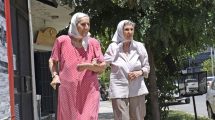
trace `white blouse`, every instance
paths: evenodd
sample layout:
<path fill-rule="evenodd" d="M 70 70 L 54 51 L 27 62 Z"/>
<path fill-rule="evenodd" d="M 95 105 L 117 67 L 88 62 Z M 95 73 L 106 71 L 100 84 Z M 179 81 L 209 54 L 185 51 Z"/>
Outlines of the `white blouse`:
<path fill-rule="evenodd" d="M 110 93 L 110 97 L 113 98 L 125 98 L 139 96 L 144 94 L 148 94 L 148 90 L 146 86 L 144 81 L 144 77 L 147 78 L 150 70 L 150 67 L 148 61 L 148 55 L 145 48 L 143 44 L 139 42 L 133 40 L 131 43 L 130 48 L 130 52 L 126 55 L 123 51 L 123 43 L 118 44 L 114 42 L 110 44 L 104 56 L 105 62 L 111 66 L 110 81 L 110 87 L 109 85 Z M 128 73 L 133 71 L 137 71 L 139 70 L 143 70 L 144 74 L 144 75 L 139 77 L 134 80 L 128 80 Z"/>

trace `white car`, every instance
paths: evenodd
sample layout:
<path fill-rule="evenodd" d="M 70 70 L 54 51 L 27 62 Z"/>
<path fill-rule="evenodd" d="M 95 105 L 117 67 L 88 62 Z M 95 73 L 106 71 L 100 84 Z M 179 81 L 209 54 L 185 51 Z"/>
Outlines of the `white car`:
<path fill-rule="evenodd" d="M 174 99 L 173 103 L 174 101 L 179 103 L 183 101 L 187 104 L 191 103 L 190 102 L 190 97 L 184 97 L 179 94 L 179 88 L 178 90 L 179 85 L 178 87 L 178 81 L 174 81 L 173 86 L 174 84 L 177 88 L 173 91 L 174 93 L 173 95 Z"/>
<path fill-rule="evenodd" d="M 179 84 L 179 90 L 181 95 L 188 94 L 198 93 L 198 83 L 197 79 L 185 79 L 185 81 L 184 82 L 180 81 Z"/>
<path fill-rule="evenodd" d="M 187 104 L 191 103 L 190 102 L 190 97 L 184 97 L 179 95 L 179 92 L 178 92 L 173 95 L 175 99 L 175 101 L 179 102 L 179 103 L 183 101 Z"/>
<path fill-rule="evenodd" d="M 197 92 L 198 92 L 198 83 L 197 79 L 187 79 L 185 80 L 186 88 L 186 92 L 188 93 L 192 92 L 190 93 Z"/>
<path fill-rule="evenodd" d="M 210 87 L 212 82 L 215 78 L 215 76 L 208 76 L 207 79 L 207 88 L 209 88 Z"/>
<path fill-rule="evenodd" d="M 208 114 L 209 118 L 214 119 L 215 119 L 215 81 L 214 79 L 211 83 L 211 86 L 209 86 L 206 96 L 206 102 Z"/>

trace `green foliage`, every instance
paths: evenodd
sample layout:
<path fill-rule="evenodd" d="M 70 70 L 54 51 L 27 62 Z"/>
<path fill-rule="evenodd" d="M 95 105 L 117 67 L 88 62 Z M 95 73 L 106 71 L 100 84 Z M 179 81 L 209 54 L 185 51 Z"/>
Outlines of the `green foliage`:
<path fill-rule="evenodd" d="M 165 108 L 167 107 L 165 101 L 172 101 L 170 100 L 174 99 L 173 94 L 177 91 L 177 87 L 175 86 L 174 82 L 178 80 L 178 74 L 176 72 L 172 72 L 170 71 L 174 71 L 176 70 L 171 70 L 172 67 L 168 68 L 170 67 L 166 66 L 171 64 L 169 62 L 168 64 L 164 62 L 157 65 L 157 69 L 156 73 L 157 79 L 158 84 L 157 85 L 158 89 L 160 90 L 159 99 L 158 98 L 160 105 L 160 110 L 164 110 L 162 111 L 161 112 L 161 118 L 166 118 L 167 113 L 165 112 L 167 112 Z M 174 69 L 176 67 L 175 65 Z M 166 59 L 165 57 L 164 59 Z M 150 107 L 149 105 L 148 107 Z"/>
<path fill-rule="evenodd" d="M 110 77 L 109 79 L 110 73 L 110 69 L 108 69 L 103 72 L 103 73 L 99 75 L 101 85 L 102 84 L 108 85 L 107 84 L 109 83 Z"/>
<path fill-rule="evenodd" d="M 210 76 L 212 76 L 212 60 L 210 59 L 207 60 L 202 63 L 202 71 L 207 71 L 207 75 Z M 213 70 L 214 72 L 215 70 L 215 60 L 213 60 L 213 65 L 214 63 Z"/>
<path fill-rule="evenodd" d="M 136 23 L 136 30 L 135 39 L 153 47 L 154 53 L 167 52 L 173 52 L 173 54 L 178 54 L 189 51 L 192 52 L 201 49 L 203 43 L 213 43 L 214 34 L 215 34 L 213 26 L 214 26 L 214 3 L 211 1 L 204 1 L 196 0 L 198 1 L 188 0 L 148 0 L 103 0 L 102 2 L 98 0 L 73 0 L 75 1 L 67 0 L 62 0 L 64 4 L 69 4 L 70 6 L 74 6 L 74 2 L 76 3 L 75 12 L 80 11 L 87 13 L 91 16 L 91 34 L 98 36 L 106 36 L 107 39 L 100 41 L 107 43 L 106 40 L 110 41 L 113 34 L 119 21 L 126 19 L 130 19 Z"/>
<path fill-rule="evenodd" d="M 126 19 L 130 19 L 136 23 L 134 39 L 138 41 L 144 42 L 146 48 L 151 50 L 153 55 L 155 64 L 156 72 L 158 86 L 148 85 L 148 87 L 158 87 L 158 88 L 162 94 L 160 95 L 159 100 L 162 105 L 168 92 L 172 90 L 172 81 L 177 78 L 177 73 L 181 68 L 184 64 L 184 60 L 189 56 L 203 49 L 207 46 L 211 45 L 215 43 L 215 2 L 212 0 L 101 0 L 61 0 L 63 4 L 68 4 L 73 8 L 75 5 L 75 10 L 72 14 L 76 12 L 81 11 L 89 14 L 91 18 L 91 34 L 100 39 L 102 45 L 103 53 L 107 48 L 107 47 L 111 41 L 111 37 L 114 33 L 117 25 L 121 20 Z M 106 72 L 102 76 L 106 81 Z M 147 107 L 149 109 L 152 107 Z M 148 112 L 151 110 L 146 110 Z M 150 103 L 151 101 L 147 102 Z"/>
<path fill-rule="evenodd" d="M 162 120 L 194 120 L 195 119 L 194 115 L 190 115 L 190 114 L 179 111 L 172 111 L 170 110 L 168 114 L 168 117 Z M 197 116 L 198 120 L 211 120 L 209 118 L 203 117 L 198 116 L 198 118 Z"/>

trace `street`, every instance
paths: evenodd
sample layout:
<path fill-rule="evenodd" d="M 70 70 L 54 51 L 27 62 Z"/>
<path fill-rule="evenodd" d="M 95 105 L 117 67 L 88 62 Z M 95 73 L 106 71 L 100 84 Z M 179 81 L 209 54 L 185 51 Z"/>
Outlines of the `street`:
<path fill-rule="evenodd" d="M 100 101 L 99 116 L 99 120 L 113 120 L 113 114 L 112 105 L 110 101 Z"/>
<path fill-rule="evenodd" d="M 99 120 L 113 120 L 113 115 L 112 106 L 110 101 L 102 101 L 100 102 L 99 115 Z M 208 115 L 207 116 L 206 100 L 206 96 L 205 94 L 200 96 L 195 96 L 194 99 L 195 97 L 196 106 L 197 116 L 203 116 L 207 117 Z M 177 110 L 189 113 L 189 114 L 193 114 L 194 115 L 193 101 L 191 96 L 190 99 L 191 100 L 189 104 L 185 104 L 183 103 L 175 105 L 171 105 L 169 108 L 171 109 L 169 110 Z"/>
<path fill-rule="evenodd" d="M 206 103 L 206 96 L 205 94 L 203 95 L 193 97 L 195 98 L 196 107 L 197 115 L 198 116 L 203 116 L 207 117 L 208 116 L 207 112 Z M 188 104 L 184 104 L 172 105 L 169 107 L 171 111 L 172 110 L 177 110 L 189 113 L 194 115 L 194 110 L 192 97 L 190 97 L 191 102 Z"/>

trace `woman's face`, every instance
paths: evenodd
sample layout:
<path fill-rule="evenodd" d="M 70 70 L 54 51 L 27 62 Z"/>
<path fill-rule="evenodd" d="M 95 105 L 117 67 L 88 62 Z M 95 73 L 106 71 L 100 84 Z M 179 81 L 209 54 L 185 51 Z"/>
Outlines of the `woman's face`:
<path fill-rule="evenodd" d="M 77 25 L 77 29 L 80 35 L 84 37 L 85 36 L 88 34 L 90 27 L 89 17 L 82 17 Z"/>
<path fill-rule="evenodd" d="M 126 41 L 131 41 L 133 39 L 134 29 L 133 25 L 127 24 L 129 25 L 125 25 L 123 29 L 123 31 L 124 37 Z"/>

